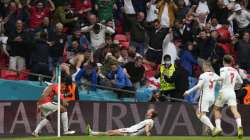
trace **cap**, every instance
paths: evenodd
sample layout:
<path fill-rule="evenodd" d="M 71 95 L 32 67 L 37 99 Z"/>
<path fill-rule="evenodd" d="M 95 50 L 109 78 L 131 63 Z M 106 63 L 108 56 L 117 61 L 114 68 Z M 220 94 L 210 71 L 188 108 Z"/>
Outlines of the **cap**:
<path fill-rule="evenodd" d="M 236 4 L 234 8 L 234 11 L 238 11 L 243 9 L 241 7 L 240 4 Z"/>

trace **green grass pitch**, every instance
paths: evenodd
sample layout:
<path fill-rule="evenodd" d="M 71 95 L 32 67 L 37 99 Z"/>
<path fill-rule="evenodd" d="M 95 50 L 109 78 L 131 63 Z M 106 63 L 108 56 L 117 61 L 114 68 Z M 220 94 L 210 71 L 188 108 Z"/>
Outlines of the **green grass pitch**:
<path fill-rule="evenodd" d="M 235 137 L 199 137 L 188 136 L 184 137 L 174 137 L 169 136 L 162 137 L 164 136 L 154 137 L 156 136 L 146 137 L 142 136 L 138 137 L 113 137 L 101 136 L 97 137 L 91 136 L 63 136 L 59 138 L 51 136 L 43 136 L 36 138 L 32 137 L 14 138 L 0 138 L 2 140 L 236 140 L 239 138 Z M 244 137 L 244 138 L 240 140 L 250 140 L 250 137 Z"/>

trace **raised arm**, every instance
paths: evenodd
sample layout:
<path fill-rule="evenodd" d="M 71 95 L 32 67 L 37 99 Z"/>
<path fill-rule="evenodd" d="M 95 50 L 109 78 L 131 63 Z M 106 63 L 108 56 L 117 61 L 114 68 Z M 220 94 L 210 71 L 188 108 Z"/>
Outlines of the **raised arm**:
<path fill-rule="evenodd" d="M 186 91 L 185 90 L 184 96 L 186 96 L 190 94 L 192 92 L 202 88 L 203 84 L 204 84 L 204 80 L 201 78 L 200 78 L 198 83 L 193 87 L 190 89 Z"/>
<path fill-rule="evenodd" d="M 53 1 L 52 0 L 48 0 L 50 7 L 50 11 L 54 11 L 55 10 L 55 6 Z"/>

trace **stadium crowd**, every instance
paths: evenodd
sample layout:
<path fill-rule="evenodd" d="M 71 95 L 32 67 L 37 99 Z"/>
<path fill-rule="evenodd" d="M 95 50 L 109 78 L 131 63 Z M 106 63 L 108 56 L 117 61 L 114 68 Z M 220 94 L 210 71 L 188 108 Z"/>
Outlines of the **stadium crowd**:
<path fill-rule="evenodd" d="M 183 98 L 183 93 L 189 88 L 191 79 L 198 78 L 202 70 L 200 68 L 205 61 L 210 61 L 217 74 L 222 66 L 223 55 L 230 54 L 235 58 L 235 66 L 239 69 L 243 79 L 247 79 L 246 75 L 250 72 L 250 2 L 247 0 L 1 0 L 0 7 L 0 28 L 1 56 L 7 57 L 9 61 L 8 65 L 9 69 L 21 71 L 28 69 L 33 73 L 53 76 L 55 65 L 59 63 L 65 73 L 72 76 L 72 80 L 78 83 L 87 82 L 92 83 L 91 90 L 96 90 L 95 84 L 133 91 L 142 86 L 151 86 L 154 90 L 152 101 L 162 101 L 166 100 L 163 95 L 169 95 L 175 98 Z M 118 93 L 119 97 L 130 96 L 118 91 L 114 91 Z M 29 76 L 29 80 L 38 80 L 38 78 L 33 76 Z M 241 90 L 239 99 L 243 99 L 245 95 Z"/>

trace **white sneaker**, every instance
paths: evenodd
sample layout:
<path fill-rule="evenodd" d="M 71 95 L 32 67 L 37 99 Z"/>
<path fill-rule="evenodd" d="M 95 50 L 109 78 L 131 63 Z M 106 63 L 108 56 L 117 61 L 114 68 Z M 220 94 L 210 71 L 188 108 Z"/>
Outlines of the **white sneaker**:
<path fill-rule="evenodd" d="M 38 133 L 32 132 L 32 134 L 31 135 L 35 137 L 39 137 Z"/>
<path fill-rule="evenodd" d="M 75 134 L 75 131 L 71 130 L 72 131 L 68 131 L 64 132 L 64 135 L 71 135 Z"/>

